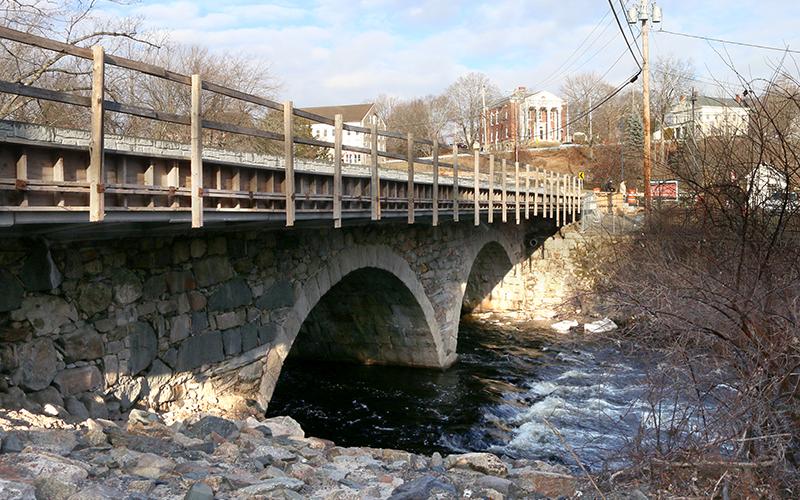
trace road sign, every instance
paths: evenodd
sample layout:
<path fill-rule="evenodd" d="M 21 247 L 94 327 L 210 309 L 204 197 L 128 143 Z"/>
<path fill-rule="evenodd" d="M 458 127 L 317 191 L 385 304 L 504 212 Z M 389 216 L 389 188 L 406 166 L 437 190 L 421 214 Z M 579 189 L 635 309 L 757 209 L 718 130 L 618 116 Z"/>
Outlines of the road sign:
<path fill-rule="evenodd" d="M 584 180 L 585 179 L 585 175 L 584 171 L 579 171 L 578 176 L 578 177 L 580 180 Z"/>

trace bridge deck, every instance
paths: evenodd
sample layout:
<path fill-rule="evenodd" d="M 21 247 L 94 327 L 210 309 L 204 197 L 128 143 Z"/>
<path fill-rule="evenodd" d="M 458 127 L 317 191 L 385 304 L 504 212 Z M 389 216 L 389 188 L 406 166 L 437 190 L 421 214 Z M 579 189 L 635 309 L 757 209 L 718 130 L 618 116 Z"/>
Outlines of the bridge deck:
<path fill-rule="evenodd" d="M 0 80 L 0 91 L 28 100 L 50 101 L 90 109 L 91 129 L 87 131 L 54 128 L 0 120 L 0 227 L 12 228 L 10 232 L 37 231 L 36 227 L 106 222 L 102 226 L 148 222 L 189 223 L 194 227 L 218 223 L 279 223 L 292 227 L 296 221 L 311 223 L 330 221 L 337 228 L 346 220 L 406 220 L 410 225 L 422 216 L 435 226 L 440 219 L 466 216 L 478 224 L 483 216 L 488 221 L 517 222 L 535 215 L 553 218 L 558 225 L 581 212 L 582 181 L 575 177 L 502 161 L 475 151 L 471 167 L 459 169 L 458 146 L 453 146 L 453 164 L 438 161 L 439 142 L 379 128 L 375 119 L 369 127 L 344 124 L 340 114 L 333 119 L 295 108 L 291 102 L 281 103 L 200 80 L 199 75 L 182 75 L 154 65 L 105 54 L 102 47 L 80 47 L 0 27 L 0 38 L 92 61 L 92 96 L 56 91 Z M 190 89 L 190 114 L 185 115 L 107 100 L 104 84 L 106 64 L 184 85 Z M 283 134 L 203 119 L 201 93 L 205 92 L 283 113 Z M 188 144 L 107 134 L 106 112 L 112 112 L 164 125 L 190 128 Z M 204 130 L 283 144 L 284 155 L 272 156 L 204 148 Z M 335 127 L 333 143 L 295 135 L 294 117 Z M 296 144 L 332 150 L 332 162 L 311 161 L 295 158 Z M 407 146 L 405 155 L 379 148 L 379 137 L 403 140 Z M 369 166 L 343 165 L 342 151 L 358 152 L 369 158 Z M 363 135 L 368 148 L 343 144 L 342 136 L 344 130 Z M 414 153 L 418 144 L 429 146 L 434 156 L 420 159 Z M 379 157 L 404 161 L 403 170 L 379 163 Z M 430 166 L 430 172 L 415 172 L 417 165 Z"/>

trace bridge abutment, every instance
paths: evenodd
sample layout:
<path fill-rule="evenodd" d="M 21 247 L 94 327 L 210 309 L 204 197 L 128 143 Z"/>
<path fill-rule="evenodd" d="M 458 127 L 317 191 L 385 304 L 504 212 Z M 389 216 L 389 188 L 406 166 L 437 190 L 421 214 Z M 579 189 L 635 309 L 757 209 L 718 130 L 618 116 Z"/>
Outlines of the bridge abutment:
<path fill-rule="evenodd" d="M 218 407 L 256 413 L 266 408 L 287 355 L 354 362 L 446 368 L 455 362 L 459 319 L 465 300 L 471 308 L 526 308 L 526 273 L 532 272 L 530 236 L 546 237 L 555 230 L 548 222 L 532 221 L 528 224 L 480 225 L 451 223 L 440 226 L 371 225 L 339 229 L 272 230 L 128 237 L 123 239 L 83 241 L 7 239 L 0 242 L 0 400 L 3 406 L 38 406 L 48 403 L 75 408 L 78 403 L 97 411 L 124 411 L 136 402 L 162 409 L 181 407 L 189 411 Z"/>

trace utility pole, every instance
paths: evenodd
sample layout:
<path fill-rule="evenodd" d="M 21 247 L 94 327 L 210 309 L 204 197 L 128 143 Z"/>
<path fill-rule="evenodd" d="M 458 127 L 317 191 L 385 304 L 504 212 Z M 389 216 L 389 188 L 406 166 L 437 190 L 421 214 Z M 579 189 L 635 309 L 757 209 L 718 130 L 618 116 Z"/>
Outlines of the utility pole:
<path fill-rule="evenodd" d="M 651 136 L 649 95 L 650 91 L 649 72 L 649 37 L 650 23 L 660 23 L 662 19 L 661 8 L 654 3 L 648 6 L 648 0 L 641 0 L 639 7 L 632 7 L 628 12 L 628 23 L 633 24 L 641 23 L 642 45 L 642 54 L 643 62 L 642 66 L 643 86 L 643 107 L 642 111 L 644 134 L 643 166 L 645 209 L 649 213 L 652 201 L 651 183 Z"/>
<path fill-rule="evenodd" d="M 589 101 L 589 111 L 588 115 L 589 125 L 589 147 L 590 159 L 594 161 L 593 146 L 593 132 L 592 109 L 592 98 L 591 93 L 588 97 Z"/>

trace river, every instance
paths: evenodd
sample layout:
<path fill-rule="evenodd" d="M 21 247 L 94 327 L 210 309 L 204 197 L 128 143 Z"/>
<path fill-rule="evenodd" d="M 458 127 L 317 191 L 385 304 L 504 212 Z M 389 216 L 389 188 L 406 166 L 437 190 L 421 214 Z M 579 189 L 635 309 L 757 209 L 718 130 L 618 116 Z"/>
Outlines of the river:
<path fill-rule="evenodd" d="M 463 319 L 459 333 L 459 361 L 447 371 L 395 367 L 351 365 L 306 361 L 287 361 L 269 407 L 269 415 L 289 415 L 299 421 L 308 434 L 332 440 L 341 446 L 365 446 L 403 449 L 420 453 L 485 451 L 516 458 L 539 459 L 576 467 L 576 457 L 591 470 L 623 464 L 618 451 L 636 435 L 645 412 L 640 397 L 643 391 L 644 366 L 636 357 L 623 354 L 614 344 L 556 341 L 551 332 L 529 325 L 516 326 L 502 321 Z"/>

